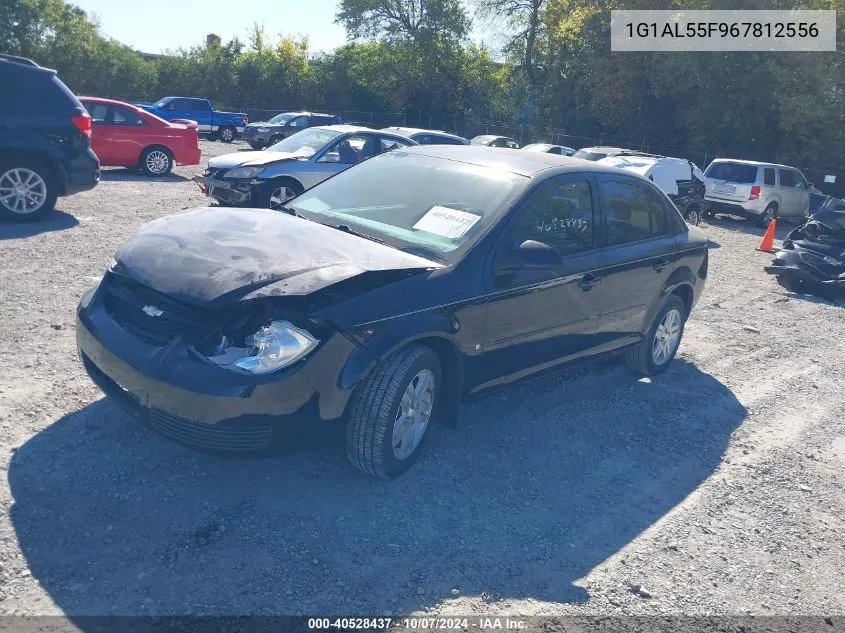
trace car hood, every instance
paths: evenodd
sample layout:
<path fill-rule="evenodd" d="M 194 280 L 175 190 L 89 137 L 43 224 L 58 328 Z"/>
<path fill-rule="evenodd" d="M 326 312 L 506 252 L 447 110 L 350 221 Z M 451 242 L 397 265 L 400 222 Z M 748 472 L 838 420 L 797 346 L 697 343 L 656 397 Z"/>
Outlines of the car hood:
<path fill-rule="evenodd" d="M 216 157 L 209 160 L 209 168 L 225 168 L 227 169 L 240 166 L 259 166 L 287 160 L 298 160 L 307 159 L 308 155 L 287 152 L 265 151 L 248 151 L 246 152 L 237 152 Z"/>
<path fill-rule="evenodd" d="M 121 247 L 116 256 L 118 271 L 157 291 L 183 302 L 206 306 L 222 306 L 245 298 L 264 295 L 281 296 L 304 296 L 355 276 L 384 271 L 419 271 L 441 268 L 442 264 L 327 226 L 281 212 L 261 209 L 202 208 L 154 220 L 144 226 Z M 379 279 L 389 280 L 391 276 L 382 274 Z"/>

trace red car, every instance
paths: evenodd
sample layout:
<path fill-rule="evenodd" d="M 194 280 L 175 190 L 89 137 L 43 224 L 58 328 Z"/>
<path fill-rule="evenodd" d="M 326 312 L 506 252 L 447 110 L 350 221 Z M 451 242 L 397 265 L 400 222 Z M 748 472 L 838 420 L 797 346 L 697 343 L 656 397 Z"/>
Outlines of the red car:
<path fill-rule="evenodd" d="M 195 165 L 200 163 L 201 150 L 198 143 L 197 125 L 194 121 L 169 122 L 128 103 L 103 98 L 79 97 L 80 101 L 93 119 L 92 147 L 103 166 L 136 167 L 150 176 L 162 176 L 168 174 L 175 165 Z"/>

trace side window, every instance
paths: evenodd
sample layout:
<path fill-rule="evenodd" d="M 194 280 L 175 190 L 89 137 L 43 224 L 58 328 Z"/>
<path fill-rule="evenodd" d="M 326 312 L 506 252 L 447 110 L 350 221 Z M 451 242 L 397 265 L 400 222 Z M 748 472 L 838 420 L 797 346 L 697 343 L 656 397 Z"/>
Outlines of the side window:
<path fill-rule="evenodd" d="M 375 146 L 376 142 L 373 136 L 361 134 L 356 134 L 345 137 L 339 141 L 332 147 L 320 158 L 318 162 L 338 163 L 348 165 L 353 165 L 361 161 L 374 155 Z"/>
<path fill-rule="evenodd" d="M 85 107 L 92 119 L 92 124 L 105 124 L 108 120 L 108 106 L 98 103 L 96 104 L 85 105 Z"/>
<path fill-rule="evenodd" d="M 174 111 L 182 111 L 191 110 L 190 100 L 186 99 L 175 99 L 167 105 L 167 110 Z"/>
<path fill-rule="evenodd" d="M 647 186 L 632 180 L 603 180 L 598 183 L 606 220 L 608 245 L 617 245 L 635 242 L 666 234 L 666 212 L 663 199 Z"/>
<path fill-rule="evenodd" d="M 776 183 L 775 174 L 775 170 L 772 168 L 764 168 L 764 185 L 775 185 Z"/>
<path fill-rule="evenodd" d="M 795 172 L 789 170 L 783 169 L 779 169 L 780 181 L 780 185 L 783 187 L 788 187 L 792 188 L 796 187 L 796 183 Z"/>
<path fill-rule="evenodd" d="M 308 122 L 309 120 L 307 116 L 298 116 L 290 121 L 289 126 L 294 128 L 303 129 L 308 127 Z"/>
<path fill-rule="evenodd" d="M 379 141 L 378 149 L 377 153 L 381 153 L 409 146 L 408 142 L 401 141 L 396 139 L 381 137 Z"/>
<path fill-rule="evenodd" d="M 135 126 L 144 124 L 143 120 L 138 117 L 135 113 L 120 107 L 113 107 L 113 123 L 116 125 Z"/>
<path fill-rule="evenodd" d="M 414 135 L 413 140 L 420 144 L 429 144 L 438 143 L 439 141 L 438 137 L 436 137 L 424 134 L 419 134 L 415 136 Z"/>
<path fill-rule="evenodd" d="M 514 149 L 519 149 L 519 145 L 518 143 L 514 141 L 509 139 L 506 143 L 506 147 Z"/>
<path fill-rule="evenodd" d="M 568 177 L 550 179 L 542 184 L 534 191 L 517 212 L 509 231 L 513 238 L 512 242 L 519 244 L 527 240 L 533 240 L 553 246 L 563 256 L 587 251 L 593 248 L 594 207 L 592 190 L 589 181 Z"/>
<path fill-rule="evenodd" d="M 796 181 L 796 187 L 802 189 L 809 189 L 808 184 L 806 180 L 800 172 L 797 171 L 793 172 Z"/>
<path fill-rule="evenodd" d="M 561 148 L 559 147 L 553 147 L 551 148 L 550 148 L 548 153 L 559 155 L 561 154 Z"/>
<path fill-rule="evenodd" d="M 207 112 L 211 109 L 207 101 L 199 99 L 186 99 L 187 110 L 188 109 L 195 112 Z"/>

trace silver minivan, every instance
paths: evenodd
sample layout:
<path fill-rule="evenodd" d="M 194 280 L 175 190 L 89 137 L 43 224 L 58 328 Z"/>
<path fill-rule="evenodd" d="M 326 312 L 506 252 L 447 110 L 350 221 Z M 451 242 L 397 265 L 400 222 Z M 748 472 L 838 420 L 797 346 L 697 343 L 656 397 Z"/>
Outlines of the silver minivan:
<path fill-rule="evenodd" d="M 732 159 L 715 159 L 704 172 L 705 190 L 705 214 L 711 216 L 717 213 L 733 214 L 755 219 L 760 226 L 767 226 L 774 217 L 802 220 L 809 209 L 810 191 L 813 187 L 798 169 L 784 165 Z"/>

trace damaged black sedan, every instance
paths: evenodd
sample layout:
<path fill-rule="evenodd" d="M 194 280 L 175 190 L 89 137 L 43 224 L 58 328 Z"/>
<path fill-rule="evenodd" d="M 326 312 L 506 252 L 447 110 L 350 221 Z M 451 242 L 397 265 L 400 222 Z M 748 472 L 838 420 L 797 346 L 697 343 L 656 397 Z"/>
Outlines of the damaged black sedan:
<path fill-rule="evenodd" d="M 684 219 L 653 182 L 621 170 L 545 154 L 460 146 L 422 146 L 383 154 L 327 180 L 290 201 L 282 210 L 203 208 L 159 219 L 143 227 L 122 247 L 100 284 L 83 296 L 78 309 L 77 338 L 80 355 L 89 375 L 109 396 L 162 433 L 181 442 L 216 451 L 246 452 L 270 449 L 289 428 L 345 423 L 348 458 L 362 471 L 384 478 L 399 476 L 417 459 L 433 420 L 453 424 L 463 397 L 546 370 L 608 354 L 624 353 L 628 364 L 640 374 L 656 374 L 669 367 L 707 274 L 707 239 Z"/>

